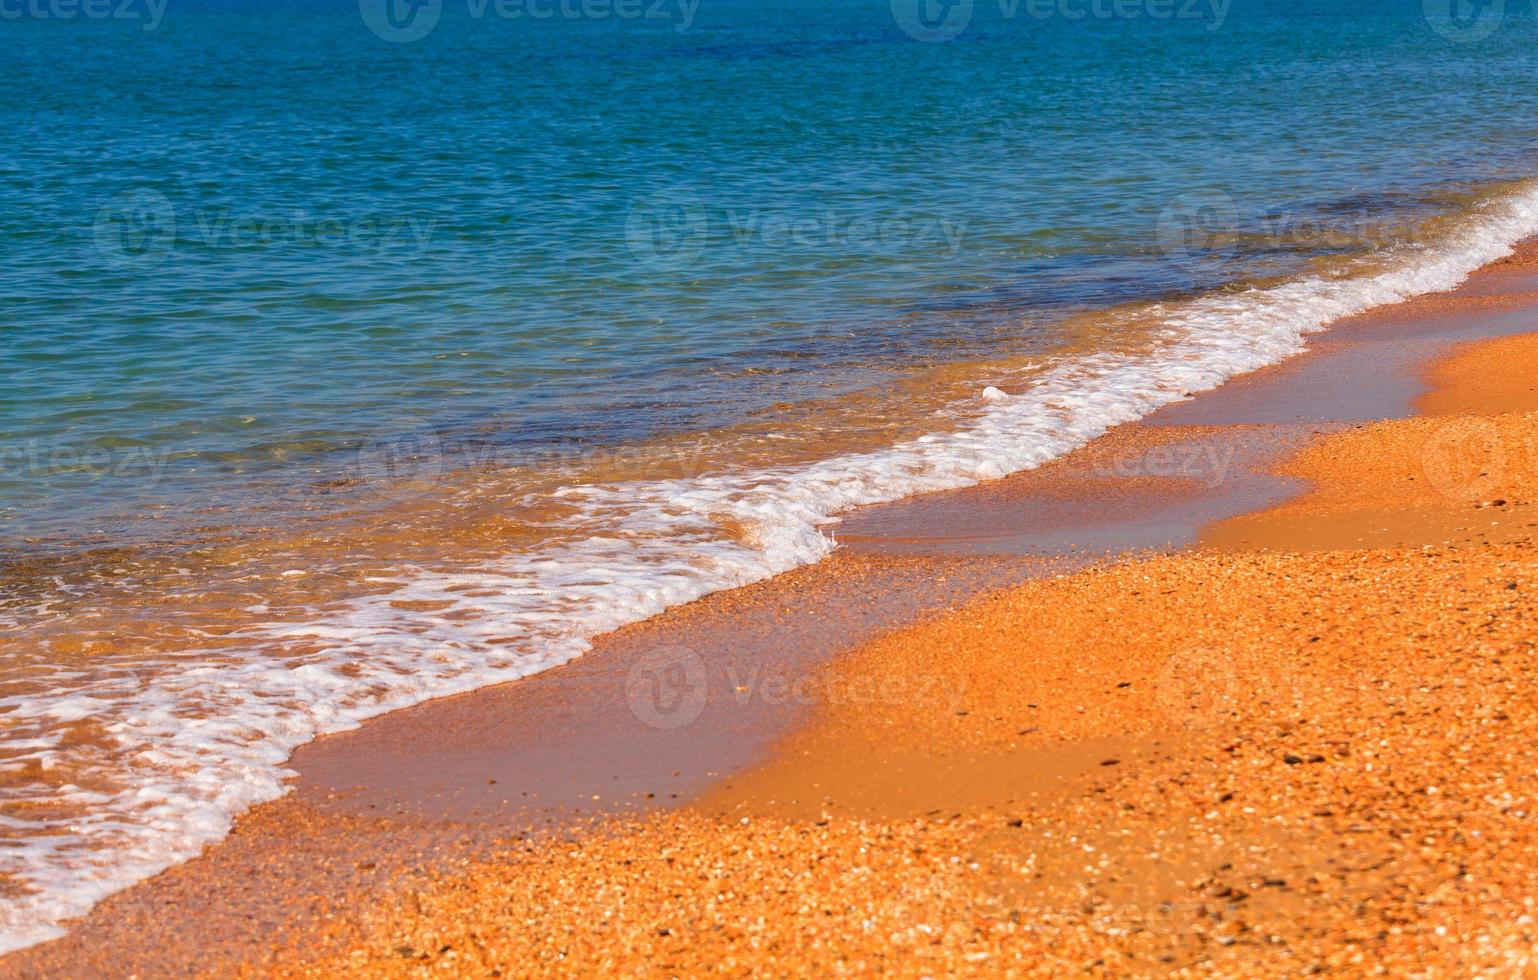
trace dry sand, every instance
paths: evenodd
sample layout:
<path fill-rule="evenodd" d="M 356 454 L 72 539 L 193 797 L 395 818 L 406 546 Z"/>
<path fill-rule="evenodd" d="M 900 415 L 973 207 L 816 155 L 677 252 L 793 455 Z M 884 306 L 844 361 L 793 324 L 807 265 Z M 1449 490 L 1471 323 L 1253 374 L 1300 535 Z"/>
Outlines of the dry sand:
<path fill-rule="evenodd" d="M 1438 366 L 1419 418 L 1367 424 L 1321 437 L 1285 465 L 1313 488 L 1294 503 L 1208 528 L 1202 549 L 1027 583 L 878 640 L 804 679 L 821 700 L 812 724 L 783 742 L 770 762 L 683 810 L 556 845 L 532 843 L 411 887 L 327 926 L 348 951 L 312 961 L 302 949 L 284 952 L 275 969 L 297 975 L 622 973 L 923 974 L 1065 973 L 1270 975 L 1319 972 L 1518 976 L 1538 972 L 1533 915 L 1538 913 L 1538 713 L 1534 713 L 1538 510 L 1531 493 L 1538 473 L 1538 340 L 1527 336 L 1472 344 Z"/>

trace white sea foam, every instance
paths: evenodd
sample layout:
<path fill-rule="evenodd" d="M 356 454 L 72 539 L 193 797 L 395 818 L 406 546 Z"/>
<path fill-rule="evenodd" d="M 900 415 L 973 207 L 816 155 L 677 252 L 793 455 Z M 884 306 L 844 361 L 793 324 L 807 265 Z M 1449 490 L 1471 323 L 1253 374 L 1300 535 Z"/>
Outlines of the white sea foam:
<path fill-rule="evenodd" d="M 49 695 L 0 698 L 9 722 L 30 722 L 46 733 L 49 720 L 92 717 L 118 739 L 118 748 L 95 762 L 119 792 L 49 788 L 50 798 L 80 805 L 92 815 L 26 837 L 8 833 L 0 870 L 38 889 L 0 907 L 0 952 L 61 935 L 60 921 L 83 912 L 101 898 L 193 854 L 228 831 L 234 815 L 284 792 L 285 760 L 295 747 L 321 733 L 343 730 L 386 711 L 542 671 L 582 654 L 596 635 L 718 590 L 741 586 L 817 560 L 833 549 L 830 527 L 844 510 L 929 491 L 962 487 L 1038 465 L 1167 403 L 1295 354 L 1308 334 L 1343 316 L 1426 292 L 1448 289 L 1538 230 L 1538 187 L 1530 187 L 1478 210 L 1435 247 L 1406 249 L 1375 274 L 1354 278 L 1308 277 L 1269 288 L 1216 294 L 1165 309 L 1165 327 L 1151 353 L 1084 355 L 1050 365 L 1025 392 L 1010 396 L 993 388 L 966 410 L 976 415 L 958 430 L 919 438 L 888 449 L 745 475 L 568 488 L 561 494 L 576 510 L 569 523 L 581 542 L 454 572 L 419 570 L 404 574 L 381 593 L 318 612 L 304 622 L 271 623 L 249 632 L 250 656 L 226 648 L 178 661 L 177 669 L 98 675 Z M 7 767 L 37 762 L 47 768 L 75 749 L 45 737 L 34 744 L 10 743 Z M 433 615 L 401 611 L 401 600 L 436 600 L 449 606 Z M 310 651 L 299 657 L 274 654 L 299 643 Z M 28 831 L 20 819 L 6 818 L 0 826 Z"/>

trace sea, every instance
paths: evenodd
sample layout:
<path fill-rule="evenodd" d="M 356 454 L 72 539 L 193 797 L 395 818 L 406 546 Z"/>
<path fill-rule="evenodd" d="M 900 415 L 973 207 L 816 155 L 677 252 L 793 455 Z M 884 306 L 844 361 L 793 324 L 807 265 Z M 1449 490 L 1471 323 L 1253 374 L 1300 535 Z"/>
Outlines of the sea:
<path fill-rule="evenodd" d="M 386 711 L 547 670 L 582 654 L 596 635 L 689 601 L 815 562 L 835 549 L 839 516 L 858 507 L 999 478 L 1054 458 L 1123 423 L 1291 355 L 1331 320 L 1454 284 L 1538 230 L 1538 25 L 1527 3 L 1415 0 L 0 0 L 0 448 L 0 951 L 49 940 L 100 899 L 199 852 L 248 808 L 281 795 L 292 749 Z"/>

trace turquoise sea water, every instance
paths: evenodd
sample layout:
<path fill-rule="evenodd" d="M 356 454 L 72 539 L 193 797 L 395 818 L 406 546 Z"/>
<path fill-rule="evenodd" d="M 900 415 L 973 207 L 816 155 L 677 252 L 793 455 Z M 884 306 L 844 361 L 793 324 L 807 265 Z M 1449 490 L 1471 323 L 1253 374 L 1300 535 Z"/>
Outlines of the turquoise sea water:
<path fill-rule="evenodd" d="M 240 508 L 252 494 L 335 477 L 378 435 L 472 427 L 497 454 L 563 441 L 602 444 L 725 425 L 782 402 L 837 396 L 924 364 L 1041 350 L 1065 311 L 1214 288 L 1226 281 L 1296 271 L 1311 254 L 1409 236 L 1408 219 L 1469 184 L 1528 173 L 1535 134 L 1530 11 L 1506 12 L 1488 36 L 1428 19 L 1419 3 L 1295 2 L 924 4 L 943 36 L 965 14 L 965 27 L 949 41 L 914 40 L 918 3 L 727 0 L 495 5 L 443 0 L 401 32 L 373 4 L 189 2 L 137 0 L 105 19 L 26 16 L 0 21 L 10 97 L 0 107 L 0 521 L 5 545 L 176 537 L 189 503 Z M 1171 262 L 1158 233 L 1169 213 L 1260 233 L 1201 262 Z"/>
<path fill-rule="evenodd" d="M 268 3 L 212 0 L 0 0 L 0 255 L 0 898 L 0 952 L 58 934 L 59 922 L 220 837 L 236 813 L 283 792 L 283 762 L 295 745 L 390 709 L 536 672 L 582 654 L 592 636 L 683 602 L 817 560 L 834 546 L 825 529 L 849 508 L 1000 476 L 1041 463 L 1149 410 L 1297 352 L 1305 335 L 1340 316 L 1453 283 L 1538 230 L 1536 22 L 1516 4 L 1142 0 L 388 0 Z"/>

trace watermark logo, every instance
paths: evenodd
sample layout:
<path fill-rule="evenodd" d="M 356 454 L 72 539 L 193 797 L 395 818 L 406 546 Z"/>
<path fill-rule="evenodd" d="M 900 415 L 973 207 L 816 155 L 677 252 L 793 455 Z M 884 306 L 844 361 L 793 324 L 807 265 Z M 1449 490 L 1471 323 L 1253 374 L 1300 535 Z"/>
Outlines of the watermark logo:
<path fill-rule="evenodd" d="M 1231 471 L 1237 455 L 1237 447 L 1231 444 L 1225 446 L 1207 442 L 1189 442 L 1151 446 L 1136 454 L 1117 459 L 1101 472 L 1113 477 L 1134 478 L 1179 479 L 1197 481 L 1206 487 L 1214 489 L 1222 485 Z"/>
<path fill-rule="evenodd" d="M 644 265 L 660 271 L 676 271 L 688 267 L 701 255 L 708 241 L 709 232 L 707 211 L 699 197 L 687 190 L 671 190 L 656 193 L 632 206 L 625 221 L 625 238 L 631 254 Z"/>
<path fill-rule="evenodd" d="M 420 496 L 432 490 L 444 473 L 444 447 L 437 433 L 429 428 L 405 430 L 387 427 L 366 438 L 358 450 L 355 465 L 355 476 L 365 483 L 388 486 L 394 496 Z"/>
<path fill-rule="evenodd" d="M 147 189 L 118 193 L 97 211 L 93 231 L 97 252 L 111 268 L 144 272 L 160 266 L 174 249 L 184 245 L 210 251 L 267 248 L 337 249 L 419 257 L 428 250 L 438 219 L 393 215 L 316 216 L 303 207 L 272 214 L 235 214 L 226 209 L 199 209 L 180 215 L 165 195 Z"/>
<path fill-rule="evenodd" d="M 692 651 L 681 647 L 663 647 L 646 652 L 627 672 L 625 687 L 627 703 L 634 717 L 650 727 L 667 730 L 684 727 L 698 719 L 708 701 L 708 681 L 706 667 L 701 657 Z"/>
<path fill-rule="evenodd" d="M 1176 21 L 1204 23 L 1209 31 L 1219 30 L 1226 20 L 1232 0 L 997 0 L 999 18 L 1010 23 L 1023 16 L 1037 22 L 1058 20 L 1070 23 L 1089 21 Z M 960 35 L 972 21 L 976 0 L 891 0 L 891 13 L 896 24 L 908 36 L 923 42 L 949 41 Z"/>
<path fill-rule="evenodd" d="M 699 477 L 720 454 L 709 437 L 683 438 L 669 444 L 592 444 L 578 434 L 567 434 L 544 443 L 519 445 L 481 435 L 401 422 L 384 425 L 357 444 L 340 485 L 365 484 L 389 490 L 396 499 L 420 496 L 459 474 L 496 472 L 510 478 L 529 472 L 539 479 L 555 479 L 565 491 L 606 490 L 617 484 L 644 481 L 689 481 Z"/>
<path fill-rule="evenodd" d="M 438 24 L 442 11 L 442 0 L 359 0 L 360 15 L 370 31 L 383 40 L 393 43 L 406 43 L 418 40 L 430 34 Z"/>
<path fill-rule="evenodd" d="M 142 22 L 141 30 L 148 32 L 157 30 L 162 23 L 169 0 L 0 0 L 0 21 L 33 20 L 43 21 L 106 20 Z"/>
<path fill-rule="evenodd" d="M 1214 726 L 1227 719 L 1240 704 L 1242 693 L 1230 651 L 1206 647 L 1179 650 L 1169 658 L 1155 679 L 1155 698 L 1162 712 L 1186 728 L 1202 728 Z"/>
<path fill-rule="evenodd" d="M 891 12 L 897 26 L 912 39 L 928 43 L 949 41 L 961 34 L 971 21 L 973 10 L 973 0 L 891 0 Z"/>
<path fill-rule="evenodd" d="M 192 211 L 190 224 L 184 221 L 182 227 L 196 231 L 196 240 L 208 249 L 268 248 L 285 244 L 305 248 L 339 248 L 368 250 L 383 253 L 408 253 L 415 258 L 426 253 L 436 228 L 437 219 L 408 216 L 366 214 L 343 217 L 330 217 L 311 214 L 306 208 L 298 207 L 286 214 L 236 214 L 226 209 Z"/>
<path fill-rule="evenodd" d="M 816 670 L 789 671 L 760 661 L 725 661 L 715 692 L 718 704 L 740 711 L 754 705 L 765 708 L 802 710 L 825 706 L 871 709 L 901 706 L 951 713 L 963 710 L 967 688 L 966 679 L 942 674 L 857 675 L 847 678 Z M 633 715 L 648 726 L 675 730 L 697 721 L 711 697 L 706 666 L 701 656 L 685 648 L 665 647 L 647 653 L 630 668 L 626 678 L 626 699 Z"/>
<path fill-rule="evenodd" d="M 1434 489 L 1448 499 L 1461 502 L 1486 497 L 1499 486 L 1506 473 L 1506 449 L 1499 430 L 1492 421 L 1480 419 L 1459 419 L 1440 426 L 1427 440 L 1422 449 L 1421 462 L 1423 473 Z"/>
<path fill-rule="evenodd" d="M 1423 16 L 1432 29 L 1442 37 L 1456 43 L 1473 43 L 1487 38 L 1501 26 L 1505 17 L 1505 0 L 1423 0 Z"/>
<path fill-rule="evenodd" d="M 884 251 L 896 253 L 918 249 L 952 258 L 961 250 L 967 223 L 929 214 L 888 214 L 842 213 L 832 207 L 816 211 L 769 211 L 751 208 L 707 209 L 701 199 L 689 191 L 675 190 L 658 193 L 637 202 L 626 215 L 625 236 L 631 255 L 650 269 L 676 271 L 691 265 L 709 248 L 761 251 L 796 250 L 835 253 Z"/>
<path fill-rule="evenodd" d="M 145 446 L 122 446 L 111 448 L 46 444 L 35 438 L 19 444 L 0 444 L 0 477 L 26 476 L 65 477 L 77 480 L 99 480 L 109 478 L 132 478 L 139 482 L 154 486 L 160 479 L 169 459 L 167 451 Z"/>
<path fill-rule="evenodd" d="M 174 246 L 176 238 L 176 213 L 169 200 L 162 194 L 147 189 L 119 193 L 101 207 L 96 214 L 93 235 L 98 253 L 109 266 L 116 269 L 146 271 L 156 268 L 164 262 Z"/>
<path fill-rule="evenodd" d="M 1417 244 L 1428 232 L 1413 212 L 1388 212 L 1363 206 L 1350 198 L 1343 198 L 1326 207 L 1313 202 L 1248 217 L 1241 223 L 1234 199 L 1216 188 L 1190 192 L 1173 198 L 1157 217 L 1154 233 L 1159 252 L 1177 266 L 1195 266 L 1205 262 L 1219 262 L 1236 254 L 1241 240 L 1274 249 L 1306 254 L 1354 252 Z"/>
<path fill-rule="evenodd" d="M 692 480 L 706 472 L 717 453 L 715 445 L 709 436 L 681 437 L 670 443 L 624 443 L 594 444 L 578 435 L 562 435 L 549 443 L 516 449 L 510 453 L 499 453 L 494 446 L 485 446 L 481 452 L 463 451 L 457 445 L 449 452 L 456 464 L 522 468 L 560 473 L 571 487 L 650 481 Z"/>
<path fill-rule="evenodd" d="M 525 21 L 544 22 L 557 20 L 644 21 L 671 23 L 677 33 L 691 28 L 701 0 L 465 0 L 465 13 L 469 21 L 478 23 L 490 18 L 497 21 Z M 443 13 L 445 0 L 359 0 L 360 15 L 371 32 L 390 43 L 407 43 L 425 38 L 437 26 Z"/>
<path fill-rule="evenodd" d="M 1221 191 L 1211 190 L 1182 194 L 1163 209 L 1156 222 L 1156 239 L 1161 252 L 1168 258 L 1184 263 L 1223 257 L 1232 251 L 1236 243 L 1237 211 L 1231 198 Z"/>

